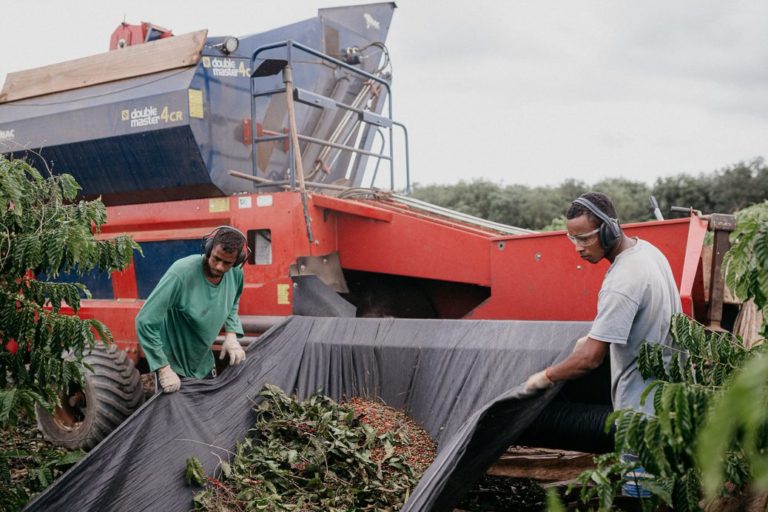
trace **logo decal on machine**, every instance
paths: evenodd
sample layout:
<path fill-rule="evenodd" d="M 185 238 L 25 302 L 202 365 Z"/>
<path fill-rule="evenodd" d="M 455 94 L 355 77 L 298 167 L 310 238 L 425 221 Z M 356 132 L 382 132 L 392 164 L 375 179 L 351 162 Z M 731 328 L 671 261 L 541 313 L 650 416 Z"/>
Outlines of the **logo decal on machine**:
<path fill-rule="evenodd" d="M 231 58 L 224 58 L 204 56 L 203 55 L 202 60 L 204 68 L 213 70 L 213 76 L 218 77 L 235 77 L 239 76 L 246 77 L 250 76 L 250 69 L 246 67 L 244 62 L 239 62 Z"/>
<path fill-rule="evenodd" d="M 162 121 L 162 123 L 176 122 L 183 121 L 183 112 L 179 110 L 175 111 L 171 111 L 167 105 L 162 107 L 150 106 L 121 110 L 121 120 L 125 122 L 130 122 L 130 128 L 159 125 Z"/>
<path fill-rule="evenodd" d="M 15 137 L 15 129 L 10 129 L 8 130 L 0 130 L 0 141 L 4 141 L 13 140 Z"/>
<path fill-rule="evenodd" d="M 366 29 L 370 29 L 373 28 L 377 30 L 380 30 L 380 22 L 375 19 L 371 14 L 367 13 L 366 12 L 363 16 L 366 24 Z"/>

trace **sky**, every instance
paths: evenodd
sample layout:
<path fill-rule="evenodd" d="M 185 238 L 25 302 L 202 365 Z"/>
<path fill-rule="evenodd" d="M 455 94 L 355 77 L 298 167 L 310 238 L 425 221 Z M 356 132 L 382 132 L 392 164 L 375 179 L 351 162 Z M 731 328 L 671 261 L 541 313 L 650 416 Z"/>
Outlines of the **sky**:
<path fill-rule="evenodd" d="M 618 177 L 652 184 L 657 178 L 671 175 L 708 173 L 768 155 L 768 2 L 761 0 L 728 1 L 694 0 L 631 2 L 627 0 L 471 0 L 400 0 L 397 5 L 387 42 L 393 65 L 394 118 L 408 125 L 412 181 L 422 184 L 449 184 L 480 179 L 506 185 L 551 186 L 572 178 L 591 184 L 603 179 Z M 0 84 L 8 73 L 107 51 L 110 35 L 120 22 L 148 21 L 172 29 L 176 35 L 207 28 L 209 35 L 249 35 L 316 16 L 317 9 L 367 2 L 304 0 L 263 1 L 135 0 L 126 3 L 109 0 L 4 0 L 0 26 Z"/>

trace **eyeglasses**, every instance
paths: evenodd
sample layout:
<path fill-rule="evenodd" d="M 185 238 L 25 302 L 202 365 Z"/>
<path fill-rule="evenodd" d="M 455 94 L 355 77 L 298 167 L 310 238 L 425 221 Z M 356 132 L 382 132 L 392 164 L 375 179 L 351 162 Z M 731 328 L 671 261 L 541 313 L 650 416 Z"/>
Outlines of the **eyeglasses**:
<path fill-rule="evenodd" d="M 587 233 L 572 235 L 570 233 L 566 233 L 567 238 L 575 245 L 581 247 L 587 247 L 592 245 L 597 242 L 597 237 L 593 236 L 599 233 L 600 227 Z"/>

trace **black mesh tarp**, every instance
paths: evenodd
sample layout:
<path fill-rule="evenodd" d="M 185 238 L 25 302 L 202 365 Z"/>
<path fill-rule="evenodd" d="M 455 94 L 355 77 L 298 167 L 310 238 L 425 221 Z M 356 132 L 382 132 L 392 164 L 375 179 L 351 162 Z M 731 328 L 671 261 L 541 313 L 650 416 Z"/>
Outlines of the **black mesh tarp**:
<path fill-rule="evenodd" d="M 184 483 L 185 460 L 196 455 L 210 475 L 221 459 L 226 459 L 237 441 L 242 439 L 254 420 L 252 409 L 265 382 L 303 398 L 319 389 L 336 400 L 354 396 L 375 397 L 396 408 L 402 408 L 438 441 L 438 455 L 404 507 L 404 511 L 451 510 L 460 496 L 531 423 L 557 391 L 525 397 L 521 385 L 528 375 L 567 355 L 576 339 L 588 332 L 588 322 L 539 322 L 328 318 L 293 317 L 274 328 L 249 347 L 245 363 L 227 370 L 217 380 L 183 381 L 181 392 L 155 396 L 27 507 L 28 511 L 190 511 L 193 490 Z"/>

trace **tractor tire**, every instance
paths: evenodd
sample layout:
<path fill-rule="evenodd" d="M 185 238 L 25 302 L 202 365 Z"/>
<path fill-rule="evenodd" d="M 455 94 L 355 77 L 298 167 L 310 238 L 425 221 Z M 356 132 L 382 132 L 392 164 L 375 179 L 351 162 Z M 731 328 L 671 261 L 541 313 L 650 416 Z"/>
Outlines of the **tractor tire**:
<path fill-rule="evenodd" d="M 70 449 L 78 449 L 89 450 L 95 446 L 138 408 L 144 402 L 144 394 L 140 375 L 133 362 L 124 351 L 120 350 L 114 345 L 106 346 L 100 343 L 82 359 L 93 369 L 83 368 L 85 389 L 78 384 L 71 385 L 68 395 L 61 397 L 61 405 L 55 408 L 52 414 L 38 404 L 36 410 L 38 428 L 46 439 L 55 444 Z"/>

